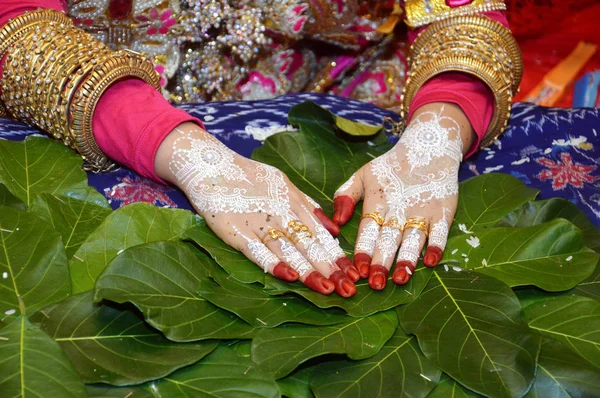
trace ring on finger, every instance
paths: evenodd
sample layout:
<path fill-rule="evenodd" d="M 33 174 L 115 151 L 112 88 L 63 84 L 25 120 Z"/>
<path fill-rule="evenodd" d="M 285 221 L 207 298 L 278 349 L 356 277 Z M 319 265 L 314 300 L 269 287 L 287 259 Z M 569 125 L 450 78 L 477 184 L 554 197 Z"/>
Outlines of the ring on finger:
<path fill-rule="evenodd" d="M 374 220 L 379 226 L 382 226 L 385 222 L 384 218 L 379 214 L 381 213 L 377 211 L 375 212 L 367 213 L 362 215 L 360 218 L 361 221 L 366 218 L 370 218 Z"/>
<path fill-rule="evenodd" d="M 307 238 L 312 238 L 313 236 L 312 232 L 310 232 L 308 227 L 304 224 L 297 220 L 293 220 L 288 223 L 288 233 L 287 237 L 295 244 L 300 241 Z"/>
<path fill-rule="evenodd" d="M 401 231 L 404 229 L 403 228 L 396 217 L 392 217 L 386 221 L 382 224 L 382 227 L 389 227 Z"/>
<path fill-rule="evenodd" d="M 407 221 L 404 227 L 404 231 L 411 228 L 416 229 L 421 231 L 427 236 L 429 232 L 429 224 L 424 217 L 412 217 L 407 220 Z"/>
<path fill-rule="evenodd" d="M 286 236 L 284 232 L 275 228 L 269 228 L 262 240 L 263 244 L 265 244 L 272 240 L 276 240 Z"/>

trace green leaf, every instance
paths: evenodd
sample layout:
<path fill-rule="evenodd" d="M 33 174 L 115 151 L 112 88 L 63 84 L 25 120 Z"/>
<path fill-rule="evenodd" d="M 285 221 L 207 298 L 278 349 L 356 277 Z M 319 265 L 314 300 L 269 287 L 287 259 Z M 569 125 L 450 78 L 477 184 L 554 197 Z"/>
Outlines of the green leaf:
<path fill-rule="evenodd" d="M 530 327 L 549 337 L 561 342 L 592 364 L 600 368 L 600 302 L 586 297 L 570 296 L 558 296 L 540 300 L 524 308 Z"/>
<path fill-rule="evenodd" d="M 346 133 L 352 136 L 363 137 L 370 137 L 375 135 L 382 130 L 382 126 L 377 126 L 364 124 L 355 122 L 345 118 L 339 116 L 335 116 L 335 124 L 337 128 Z"/>
<path fill-rule="evenodd" d="M 59 194 L 69 191 L 84 191 L 87 186 L 87 175 L 82 169 L 82 158 L 60 143 L 46 138 L 38 137 L 27 137 L 25 141 L 20 142 L 5 140 L 0 140 L 0 180 L 12 193 L 23 201 L 28 206 L 38 194 L 43 193 Z"/>
<path fill-rule="evenodd" d="M 481 395 L 475 393 L 465 388 L 451 378 L 446 375 L 443 375 L 439 383 L 427 397 L 428 398 L 446 398 L 450 397 L 455 398 L 468 398 L 481 397 Z"/>
<path fill-rule="evenodd" d="M 25 316 L 21 316 L 12 323 L 0 330 L 0 391 L 3 397 L 25 397 L 29 396 L 48 397 L 86 397 L 85 388 L 79 376 L 68 359 L 57 344 L 37 327 L 31 324 Z"/>
<path fill-rule="evenodd" d="M 329 325 L 347 321 L 347 316 L 340 310 L 326 310 L 318 308 L 301 298 L 293 296 L 271 296 L 263 291 L 259 285 L 244 284 L 228 278 L 218 278 L 217 283 L 209 279 L 202 279 L 200 285 L 198 293 L 205 299 L 219 307 L 234 313 L 254 327 L 274 327 L 287 322 L 293 322 L 314 325 Z"/>
<path fill-rule="evenodd" d="M 131 302 L 144 314 L 146 322 L 163 332 L 166 337 L 174 341 L 189 341 L 214 338 L 223 339 L 246 338 L 252 337 L 253 329 L 250 325 L 231 313 L 217 307 L 195 294 L 201 278 L 209 275 L 211 259 L 202 254 L 196 255 L 182 242 L 155 242 L 136 246 L 126 250 L 115 258 L 96 281 L 94 300 L 108 299 L 118 303 Z"/>
<path fill-rule="evenodd" d="M 91 384 L 86 386 L 86 390 L 88 398 L 153 398 L 155 395 L 139 386 L 116 387 L 102 384 Z"/>
<path fill-rule="evenodd" d="M 140 244 L 164 240 L 172 240 L 180 238 L 197 220 L 197 216 L 187 210 L 160 208 L 144 203 L 137 203 L 120 208 L 109 215 L 95 231 L 91 233 L 70 260 L 70 267 L 73 293 L 78 293 L 92 289 L 98 276 L 118 253 L 130 247 Z"/>
<path fill-rule="evenodd" d="M 346 360 L 326 362 L 316 367 L 310 382 L 311 389 L 317 398 L 350 397 L 370 398 L 425 397 L 435 386 L 440 377 L 441 373 L 420 351 L 415 338 L 408 335 L 398 328 L 391 339 L 387 341 L 379 353 L 371 358 L 359 361 Z"/>
<path fill-rule="evenodd" d="M 530 398 L 545 398 L 550 397 L 557 398 L 592 397 L 597 396 L 600 391 L 600 369 L 582 362 L 579 356 L 575 354 L 562 344 L 555 341 L 544 341 L 539 357 L 538 368 L 535 381 L 530 391 L 525 397 Z"/>
<path fill-rule="evenodd" d="M 0 207 L 0 313 L 9 316 L 23 314 L 32 314 L 39 309 L 63 299 L 70 294 L 70 283 L 66 256 L 60 235 L 49 224 L 35 216 L 12 208 Z"/>
<path fill-rule="evenodd" d="M 383 291 L 376 291 L 369 287 L 368 280 L 361 280 L 356 282 L 357 292 L 352 298 L 343 298 L 334 294 L 326 296 L 311 290 L 300 283 L 291 284 L 272 278 L 265 286 L 265 291 L 271 295 L 276 295 L 291 292 L 297 293 L 319 307 L 324 308 L 338 307 L 344 309 L 350 316 L 362 317 L 393 308 L 399 305 L 411 302 L 419 295 L 431 277 L 432 270 L 429 268 L 419 267 L 408 284 L 404 286 L 397 285 L 390 280 Z"/>
<path fill-rule="evenodd" d="M 229 246 L 224 242 L 210 230 L 204 221 L 203 220 L 185 232 L 184 238 L 191 240 L 207 251 L 216 262 L 233 278 L 244 283 L 252 283 L 256 282 L 265 283 L 265 278 L 269 279 L 270 275 L 264 273 L 264 271 L 245 257 L 242 253 Z"/>
<path fill-rule="evenodd" d="M 600 229 L 595 227 L 584 212 L 575 204 L 563 198 L 553 198 L 548 200 L 528 202 L 520 208 L 507 215 L 499 222 L 499 226 L 522 227 L 537 225 L 559 218 L 568 220 L 582 230 L 586 246 L 600 253 Z"/>
<path fill-rule="evenodd" d="M 344 323 L 328 326 L 318 327 L 302 325 L 286 325 L 276 328 L 260 330 L 252 341 L 252 360 L 264 369 L 279 378 L 286 376 L 302 363 L 310 359 L 327 354 L 345 354 L 351 359 L 358 360 L 367 358 L 376 354 L 387 340 L 391 337 L 398 325 L 398 318 L 393 310 L 376 314 L 369 317 L 352 319 Z"/>
<path fill-rule="evenodd" d="M 82 199 L 76 199 L 69 196 L 57 196 L 45 193 L 38 195 L 33 201 L 30 207 L 30 212 L 49 222 L 61 235 L 64 243 L 67 256 L 71 258 L 89 235 L 98 227 L 107 216 L 111 214 L 112 210 L 102 195 L 99 194 L 95 189 L 88 187 Z"/>
<path fill-rule="evenodd" d="M 456 228 L 463 223 L 468 230 L 478 227 L 489 227 L 497 223 L 510 212 L 520 208 L 526 203 L 536 197 L 538 190 L 528 187 L 518 179 L 509 175 L 491 173 L 469 179 L 460 184 L 458 210 L 453 224 L 452 233 L 459 233 Z"/>
<path fill-rule="evenodd" d="M 282 396 L 290 398 L 313 398 L 314 396 L 311 391 L 309 384 L 310 378 L 314 371 L 314 367 L 309 367 L 300 370 L 282 379 L 277 380 L 277 383 L 281 392 Z"/>
<path fill-rule="evenodd" d="M 105 383 L 115 385 L 123 385 L 136 384 L 163 377 L 182 367 L 195 363 L 215 349 L 217 343 L 210 341 L 195 343 L 173 343 L 147 325 L 132 311 L 114 308 L 106 305 L 97 305 L 92 302 L 92 292 L 86 292 L 69 298 L 44 310 L 35 316 L 42 329 L 58 342 L 86 383 Z"/>
<path fill-rule="evenodd" d="M 442 261 L 459 264 L 463 267 L 497 278 L 512 287 L 529 285 L 533 285 L 548 291 L 564 291 L 572 288 L 589 276 L 594 270 L 600 258 L 600 255 L 585 247 L 581 231 L 567 220 L 557 219 L 543 224 L 522 228 L 501 228 L 483 229 L 471 235 L 465 234 L 451 238 L 447 246 L 455 250 L 447 250 Z M 474 239 L 479 239 L 479 246 L 474 247 L 469 243 Z"/>
<path fill-rule="evenodd" d="M 272 165 L 282 170 L 299 189 L 315 200 L 320 203 L 326 213 L 331 214 L 332 210 L 333 196 L 337 188 L 357 170 L 371 160 L 389 150 L 392 145 L 388 143 L 382 145 L 370 146 L 363 143 L 354 143 L 342 140 L 336 137 L 335 131 L 336 127 L 334 118 L 330 112 L 311 102 L 305 102 L 294 107 L 289 111 L 288 119 L 291 124 L 300 126 L 300 133 L 292 132 L 279 133 L 268 138 L 262 147 L 255 150 L 252 155 L 253 159 Z"/>
<path fill-rule="evenodd" d="M 399 309 L 401 325 L 407 333 L 415 334 L 424 353 L 439 368 L 466 387 L 487 396 L 521 396 L 528 391 L 532 383 L 540 344 L 540 337 L 527 327 L 517 297 L 507 285 L 489 276 L 466 271 L 459 272 L 437 269 L 423 292 L 415 301 Z"/>
<path fill-rule="evenodd" d="M 228 398 L 254 397 L 269 398 L 280 398 L 280 392 L 275 380 L 251 362 L 249 358 L 241 356 L 233 349 L 222 344 L 214 352 L 198 363 L 188 367 L 160 380 L 150 383 L 149 389 L 161 397 L 205 397 Z"/>
<path fill-rule="evenodd" d="M 20 199 L 15 196 L 2 184 L 0 184 L 0 206 L 11 207 L 20 210 L 25 211 L 26 207 L 24 203 Z"/>
<path fill-rule="evenodd" d="M 588 297 L 596 300 L 600 302 L 600 262 L 596 267 L 593 273 L 585 280 L 579 284 L 573 289 L 568 292 L 576 295 Z"/>

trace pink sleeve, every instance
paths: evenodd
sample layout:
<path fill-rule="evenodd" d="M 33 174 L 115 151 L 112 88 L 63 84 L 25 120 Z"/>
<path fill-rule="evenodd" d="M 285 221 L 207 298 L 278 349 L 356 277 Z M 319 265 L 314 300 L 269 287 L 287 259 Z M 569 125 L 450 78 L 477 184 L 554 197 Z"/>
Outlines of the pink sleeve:
<path fill-rule="evenodd" d="M 491 121 L 494 109 L 494 98 L 493 94 L 484 82 L 473 76 L 457 72 L 455 73 L 444 73 L 430 80 L 422 86 L 413 99 L 407 119 L 410 120 L 414 112 L 419 108 L 427 104 L 437 102 L 447 102 L 456 104 L 461 108 L 469 120 L 477 138 L 468 152 L 467 157 L 476 153 Z M 504 13 L 499 11 L 491 11 L 483 14 L 509 27 Z M 411 43 L 415 40 L 419 32 L 427 27 L 409 32 L 409 38 Z"/>
<path fill-rule="evenodd" d="M 140 80 L 134 79 L 128 79 L 116 83 L 107 90 L 101 98 L 97 106 L 93 120 L 94 135 L 100 148 L 112 159 L 134 170 L 144 176 L 162 182 L 156 174 L 154 167 L 154 162 L 159 146 L 167 135 L 178 125 L 185 122 L 194 122 L 203 127 L 202 123 L 185 112 L 171 106 L 158 91 Z M 8 19 L 16 17 L 26 11 L 41 8 L 49 8 L 65 11 L 63 0 L 1 0 L 0 5 L 0 26 L 4 24 Z"/>

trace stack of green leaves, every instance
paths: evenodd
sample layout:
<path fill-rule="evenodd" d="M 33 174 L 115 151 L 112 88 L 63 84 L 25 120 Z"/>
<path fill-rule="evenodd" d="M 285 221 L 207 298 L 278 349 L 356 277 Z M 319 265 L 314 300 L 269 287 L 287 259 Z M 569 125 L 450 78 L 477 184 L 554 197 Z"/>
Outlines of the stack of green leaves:
<path fill-rule="evenodd" d="M 442 265 L 433 270 L 420 266 L 408 286 L 389 284 L 383 292 L 372 291 L 365 280 L 357 283 L 358 293 L 350 299 L 319 295 L 298 284 L 286 284 L 268 275 L 218 239 L 197 216 L 188 211 L 135 204 L 112 211 L 105 198 L 89 186 L 79 158 L 57 142 L 42 138 L 29 138 L 23 142 L 0 141 L 0 395 L 10 397 L 267 397 L 447 397 L 451 396 L 530 397 L 590 397 L 600 393 L 600 271 L 599 267 L 600 233 L 576 206 L 562 199 L 535 201 L 537 192 L 509 175 L 489 174 L 461 183 L 459 208 Z M 282 169 L 297 186 L 331 212 L 333 193 L 357 168 L 390 148 L 384 137 L 377 136 L 368 144 L 340 139 L 340 133 L 372 134 L 371 129 L 340 119 L 310 102 L 294 107 L 288 119 L 301 130 L 271 136 L 253 157 Z M 350 252 L 356 237 L 357 217 L 343 229 L 340 243 Z"/>

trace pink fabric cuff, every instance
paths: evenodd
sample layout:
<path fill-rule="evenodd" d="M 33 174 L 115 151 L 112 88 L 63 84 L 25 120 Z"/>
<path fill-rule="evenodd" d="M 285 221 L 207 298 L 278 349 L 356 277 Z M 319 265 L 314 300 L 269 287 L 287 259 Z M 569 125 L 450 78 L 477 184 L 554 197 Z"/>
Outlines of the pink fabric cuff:
<path fill-rule="evenodd" d="M 129 79 L 116 83 L 107 90 L 101 98 L 97 106 L 93 120 L 94 135 L 99 146 L 106 155 L 142 175 L 160 182 L 164 182 L 156 174 L 154 166 L 157 151 L 163 140 L 179 125 L 186 122 L 193 122 L 204 128 L 202 122 L 185 112 L 170 105 L 159 92 L 141 80 Z"/>

